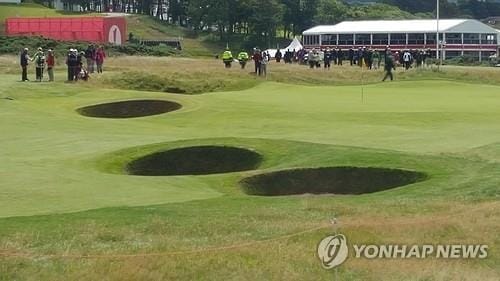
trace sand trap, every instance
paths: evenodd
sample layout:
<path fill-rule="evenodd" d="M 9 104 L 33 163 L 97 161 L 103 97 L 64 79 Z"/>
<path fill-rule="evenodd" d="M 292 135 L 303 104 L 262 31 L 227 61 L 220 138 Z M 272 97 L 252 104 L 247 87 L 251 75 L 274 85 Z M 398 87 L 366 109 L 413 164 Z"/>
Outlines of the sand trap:
<path fill-rule="evenodd" d="M 180 148 L 154 153 L 137 159 L 127 164 L 126 169 L 127 173 L 133 175 L 156 176 L 189 175 L 202 175 L 224 173 L 257 169 L 262 160 L 262 156 L 255 152 L 247 149 L 225 146 L 196 146 L 190 147 Z"/>
<path fill-rule="evenodd" d="M 110 118 L 131 118 L 148 116 L 161 114 L 177 110 L 183 107 L 179 104 L 174 102 L 162 100 L 126 100 L 128 101 L 123 101 L 93 105 L 84 107 L 77 109 L 77 112 L 87 117 Z"/>
<path fill-rule="evenodd" d="M 395 169 L 375 168 L 345 167 L 330 167 L 326 168 L 311 168 L 279 171 L 253 176 L 240 181 L 246 194 L 269 196 L 301 194 L 358 194 L 371 193 L 389 189 L 414 183 L 425 180 L 428 177 L 423 173 L 411 171 Z"/>

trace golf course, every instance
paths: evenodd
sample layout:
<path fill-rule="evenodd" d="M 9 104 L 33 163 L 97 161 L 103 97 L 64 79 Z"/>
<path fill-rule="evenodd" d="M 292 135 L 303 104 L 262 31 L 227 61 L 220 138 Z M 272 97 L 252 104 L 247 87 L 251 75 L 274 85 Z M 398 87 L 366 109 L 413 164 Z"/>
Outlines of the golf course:
<path fill-rule="evenodd" d="M 367 72 L 347 66 L 328 71 L 270 64 L 268 79 L 258 78 L 239 68 L 224 69 L 221 62 L 211 59 L 111 57 L 102 76 L 92 76 L 89 82 L 65 83 L 64 63 L 58 64 L 55 83 L 21 82 L 16 56 L 2 56 L 0 72 L 0 280 L 11 280 L 500 280 L 500 86 L 497 68 L 451 67 L 396 72 L 396 81 L 382 83 L 383 70 Z M 371 259 L 350 257 L 336 270 L 325 270 L 317 257 L 317 245 L 324 237 L 340 232 L 353 244 L 488 244 L 487 259 Z"/>

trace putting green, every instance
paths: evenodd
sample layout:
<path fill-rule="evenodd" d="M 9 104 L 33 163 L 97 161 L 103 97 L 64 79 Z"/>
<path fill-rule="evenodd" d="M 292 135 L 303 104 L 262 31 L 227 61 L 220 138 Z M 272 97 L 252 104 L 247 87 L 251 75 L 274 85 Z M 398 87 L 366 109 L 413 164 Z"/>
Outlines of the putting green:
<path fill-rule="evenodd" d="M 57 85 L 13 82 L 14 76 L 2 76 L 0 81 L 1 95 L 13 98 L 0 100 L 1 144 L 2 148 L 0 213 L 2 217 L 59 212 L 65 212 L 104 207 L 146 205 L 212 198 L 221 195 L 217 187 L 201 177 L 152 178 L 148 179 L 103 173 L 96 168 L 96 163 L 91 160 L 106 153 L 134 146 L 169 141 L 216 137 L 284 139 L 297 141 L 393 150 L 416 154 L 465 153 L 470 149 L 495 143 L 500 139 L 499 87 L 448 82 L 407 82 L 365 86 L 363 98 L 360 87 L 314 87 L 294 86 L 270 83 L 246 91 L 187 96 L 112 90 L 74 89 L 79 86 L 61 84 Z M 168 114 L 128 120 L 108 120 L 85 118 L 75 113 L 75 109 L 86 105 L 138 97 L 143 98 L 172 100 L 184 105 L 183 109 Z M 312 158 L 305 146 L 294 158 L 299 159 Z M 275 163 L 282 166 L 286 163 Z"/>
<path fill-rule="evenodd" d="M 421 160 L 446 153 L 453 157 L 466 155 L 496 161 L 499 157 L 490 153 L 480 153 L 483 146 L 491 149 L 500 139 L 500 87 L 441 81 L 427 81 L 378 84 L 365 87 L 363 97 L 359 86 L 328 87 L 312 87 L 267 83 L 246 91 L 217 93 L 194 96 L 98 89 L 61 83 L 18 83 L 17 76 L 3 75 L 0 79 L 0 129 L 1 158 L 0 165 L 0 217 L 67 212 L 115 206 L 138 206 L 213 198 L 228 193 L 240 193 L 237 182 L 244 175 L 230 175 L 199 177 L 144 178 L 103 172 L 101 156 L 125 149 L 157 143 L 200 144 L 212 145 L 215 138 L 224 140 L 216 143 L 242 145 L 257 149 L 264 147 L 268 152 L 264 159 L 268 169 L 323 164 L 366 164 L 364 152 L 388 155 L 389 159 L 381 165 L 390 168 L 405 168 L 399 160 L 399 153 Z M 86 118 L 77 114 L 75 109 L 88 105 L 136 98 L 170 100 L 183 105 L 182 109 L 167 114 L 124 120 Z M 331 154 L 323 154 L 325 147 L 333 148 L 348 145 L 355 161 L 334 161 Z M 282 155 L 275 151 L 279 148 L 296 150 L 293 155 Z M 282 147 L 282 140 L 296 141 L 296 148 Z M 439 170 L 439 165 L 435 163 L 422 164 L 432 171 Z M 461 161 L 443 160 L 450 167 Z M 261 139 L 255 147 L 250 139 Z M 320 143 L 328 146 L 316 146 L 308 143 Z M 367 161 L 376 165 L 378 161 Z M 424 188 L 427 183 L 419 183 Z"/>

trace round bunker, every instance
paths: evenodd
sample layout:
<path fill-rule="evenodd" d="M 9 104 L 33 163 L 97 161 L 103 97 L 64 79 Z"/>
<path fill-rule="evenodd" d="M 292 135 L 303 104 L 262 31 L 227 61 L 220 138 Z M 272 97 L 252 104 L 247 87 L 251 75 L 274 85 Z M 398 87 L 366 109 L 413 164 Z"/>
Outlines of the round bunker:
<path fill-rule="evenodd" d="M 253 195 L 272 196 L 302 194 L 360 194 L 377 192 L 414 183 L 425 180 L 427 178 L 426 174 L 418 172 L 396 169 L 376 168 L 344 167 L 328 167 L 326 168 L 311 168 L 280 171 L 257 175 L 244 179 L 241 183 L 244 190 L 247 194 Z"/>
<path fill-rule="evenodd" d="M 127 173 L 132 175 L 155 176 L 192 175 L 202 175 L 223 173 L 243 171 L 256 169 L 262 161 L 262 156 L 256 152 L 246 149 L 234 147 L 222 146 L 197 146 L 191 147 L 180 148 L 154 153 L 137 159 L 127 164 L 126 169 Z"/>
<path fill-rule="evenodd" d="M 77 109 L 78 114 L 89 117 L 108 118 L 131 118 L 148 116 L 162 114 L 180 109 L 182 106 L 175 102 L 160 100 L 128 100 L 126 101 L 112 102 L 88 106 Z"/>

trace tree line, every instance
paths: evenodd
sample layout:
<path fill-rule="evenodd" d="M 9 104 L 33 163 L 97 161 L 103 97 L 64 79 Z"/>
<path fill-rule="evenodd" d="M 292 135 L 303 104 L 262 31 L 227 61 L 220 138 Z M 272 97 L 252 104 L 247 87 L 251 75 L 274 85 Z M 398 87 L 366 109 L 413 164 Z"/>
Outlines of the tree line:
<path fill-rule="evenodd" d="M 339 0 L 63 0 L 64 4 L 71 9 L 72 6 L 79 5 L 83 11 L 94 11 L 99 12 L 112 11 L 150 15 L 170 23 L 190 28 L 195 32 L 210 31 L 217 33 L 221 41 L 227 41 L 235 37 L 241 37 L 254 42 L 261 42 L 266 45 L 275 44 L 276 37 L 291 38 L 296 35 L 300 35 L 302 31 L 316 24 L 333 24 L 346 20 L 373 19 L 400 19 L 431 18 L 435 16 L 436 0 L 380 0 L 376 3 L 368 4 L 354 4 Z M 500 13 L 500 4 L 474 0 L 460 0 L 456 3 L 450 3 L 445 0 L 441 0 L 441 14 L 443 18 L 452 17 L 483 18 Z"/>

